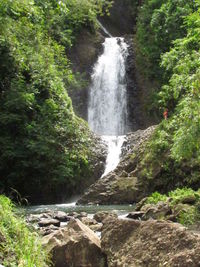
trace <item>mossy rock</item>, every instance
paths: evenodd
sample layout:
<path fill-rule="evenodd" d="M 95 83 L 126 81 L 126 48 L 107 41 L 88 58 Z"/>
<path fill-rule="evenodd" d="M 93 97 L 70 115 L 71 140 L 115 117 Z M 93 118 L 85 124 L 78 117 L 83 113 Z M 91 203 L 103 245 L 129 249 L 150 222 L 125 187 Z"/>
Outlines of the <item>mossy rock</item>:
<path fill-rule="evenodd" d="M 137 177 L 119 177 L 118 181 L 117 179 L 116 181 L 112 186 L 113 189 L 116 190 L 122 191 L 125 190 L 135 190 L 136 188 L 137 183 L 138 181 Z"/>

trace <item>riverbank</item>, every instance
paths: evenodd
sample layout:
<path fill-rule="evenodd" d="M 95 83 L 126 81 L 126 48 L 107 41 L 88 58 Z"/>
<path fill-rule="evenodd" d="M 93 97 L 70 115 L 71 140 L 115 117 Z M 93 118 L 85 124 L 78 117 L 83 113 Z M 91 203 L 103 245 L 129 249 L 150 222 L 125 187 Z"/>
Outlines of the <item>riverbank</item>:
<path fill-rule="evenodd" d="M 96 209 L 102 209 L 95 212 L 93 207 L 94 215 L 83 211 L 78 212 L 72 211 L 67 213 L 60 210 L 61 206 L 57 206 L 57 212 L 54 209 L 38 214 L 27 215 L 27 222 L 35 227 L 43 237 L 43 246 L 50 252 L 55 267 L 67 267 L 71 264 L 76 267 L 84 266 L 101 267 L 122 267 L 126 266 L 153 267 L 163 266 L 178 267 L 197 267 L 200 259 L 200 252 L 199 248 L 200 240 L 200 232 L 182 225 L 174 222 L 175 218 L 179 218 L 180 212 L 175 214 L 178 208 L 182 205 L 182 211 L 187 215 L 186 206 L 190 206 L 190 210 L 198 204 L 199 198 L 199 193 L 191 190 L 185 190 L 185 194 L 177 191 L 170 194 L 171 198 L 157 194 L 154 194 L 150 197 L 137 204 L 136 208 L 129 206 L 130 211 L 128 215 L 118 215 L 122 212 L 112 211 L 113 207 L 105 206 L 96 206 Z M 125 211 L 123 206 L 123 212 Z"/>

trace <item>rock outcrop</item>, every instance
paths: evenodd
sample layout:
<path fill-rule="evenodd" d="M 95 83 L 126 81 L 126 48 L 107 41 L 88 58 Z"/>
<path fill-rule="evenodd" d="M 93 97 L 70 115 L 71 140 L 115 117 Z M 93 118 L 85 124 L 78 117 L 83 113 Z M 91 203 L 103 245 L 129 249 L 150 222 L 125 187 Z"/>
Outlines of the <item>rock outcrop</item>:
<path fill-rule="evenodd" d="M 106 267 L 107 265 L 106 260 L 106 256 L 102 253 L 101 249 L 100 240 L 95 233 L 77 219 L 77 220 L 70 221 L 68 225 L 64 228 L 44 237 L 43 238 L 43 244 L 52 255 L 52 261 L 55 267 L 95 267 Z"/>
<path fill-rule="evenodd" d="M 139 174 L 137 166 L 143 147 L 144 142 L 148 140 L 154 131 L 155 125 L 145 130 L 139 130 L 131 134 L 127 135 L 127 139 L 122 150 L 124 155 L 118 166 L 115 170 L 104 177 L 100 179 L 88 189 L 78 202 L 78 204 L 120 204 L 133 203 L 138 201 L 153 191 L 153 186 L 147 181 L 145 177 L 138 175 Z"/>
<path fill-rule="evenodd" d="M 88 172 L 88 174 L 87 179 L 82 179 L 78 185 L 77 192 L 79 195 L 81 192 L 81 190 L 87 188 L 97 180 L 100 178 L 104 171 L 105 167 L 106 160 L 107 154 L 107 146 L 103 140 L 98 136 L 91 132 L 90 134 L 91 146 L 91 152 L 92 152 L 89 158 L 88 157 L 88 162 L 90 166 L 90 172 Z"/>
<path fill-rule="evenodd" d="M 80 87 L 81 88 L 71 88 L 68 92 L 70 97 L 71 97 L 74 109 L 77 115 L 81 117 L 86 120 L 87 120 L 88 93 L 88 89 L 90 81 L 90 76 L 91 76 L 94 64 L 96 61 L 103 48 L 102 43 L 104 42 L 104 38 L 100 31 L 93 32 L 89 31 L 90 30 L 86 28 L 82 29 L 78 36 L 77 35 L 76 41 L 71 50 L 68 56 L 72 63 L 72 68 L 75 74 L 76 73 L 82 74 L 76 77 L 82 81 Z"/>
<path fill-rule="evenodd" d="M 125 35 L 125 40 L 128 45 L 128 56 L 126 62 L 126 71 L 127 93 L 127 113 L 128 117 L 127 120 L 127 124 L 128 131 L 135 131 L 139 129 L 144 129 L 154 124 L 158 124 L 161 119 L 156 118 L 154 114 L 148 112 L 147 108 L 147 104 L 149 100 L 150 95 L 149 91 L 149 84 L 144 84 L 144 79 L 140 78 L 139 80 L 139 76 L 138 69 L 136 65 L 136 46 L 134 43 L 134 35 Z"/>
<path fill-rule="evenodd" d="M 175 267 L 195 267 L 199 266 L 200 258 L 200 234 L 195 234 L 189 231 L 184 227 L 176 223 L 171 223 L 163 221 L 150 220 L 145 222 L 133 220 L 121 220 L 112 218 L 104 222 L 102 234 L 102 250 L 106 253 L 109 267 L 152 267 L 166 266 Z"/>
<path fill-rule="evenodd" d="M 102 17 L 100 17 L 100 20 L 113 36 L 118 36 L 116 37 L 122 36 L 126 34 L 133 34 L 136 23 L 137 14 L 138 6 L 139 5 L 138 1 L 126 0 L 114 0 L 112 6 L 109 11 L 109 15 L 108 16 L 106 15 Z"/>

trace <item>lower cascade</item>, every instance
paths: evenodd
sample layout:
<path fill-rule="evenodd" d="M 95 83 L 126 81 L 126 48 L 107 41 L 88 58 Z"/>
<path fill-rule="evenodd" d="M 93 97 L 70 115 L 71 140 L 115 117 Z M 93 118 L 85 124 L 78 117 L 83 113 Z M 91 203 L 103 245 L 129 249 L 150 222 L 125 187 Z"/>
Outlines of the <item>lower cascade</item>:
<path fill-rule="evenodd" d="M 88 122 L 91 129 L 97 134 L 101 135 L 103 140 L 108 144 L 108 153 L 105 172 L 102 176 L 104 176 L 116 168 L 120 160 L 121 148 L 124 141 L 127 128 L 127 111 L 126 80 L 126 70 L 125 65 L 128 54 L 128 47 L 123 38 L 111 37 L 105 39 L 103 54 L 98 59 L 94 67 L 92 78 L 92 83 L 90 89 L 90 93 L 88 111 Z"/>

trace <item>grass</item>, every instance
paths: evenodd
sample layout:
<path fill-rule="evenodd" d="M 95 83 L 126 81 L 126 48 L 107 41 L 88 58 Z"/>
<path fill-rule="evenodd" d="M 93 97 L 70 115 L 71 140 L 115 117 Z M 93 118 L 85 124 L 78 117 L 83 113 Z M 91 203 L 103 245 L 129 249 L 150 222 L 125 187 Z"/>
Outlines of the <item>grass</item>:
<path fill-rule="evenodd" d="M 46 267 L 48 263 L 48 256 L 45 250 L 42 248 L 39 235 L 30 230 L 27 226 L 24 220 L 15 213 L 16 209 L 14 205 L 11 200 L 4 196 L 0 194 L 0 263 L 6 267 Z"/>

